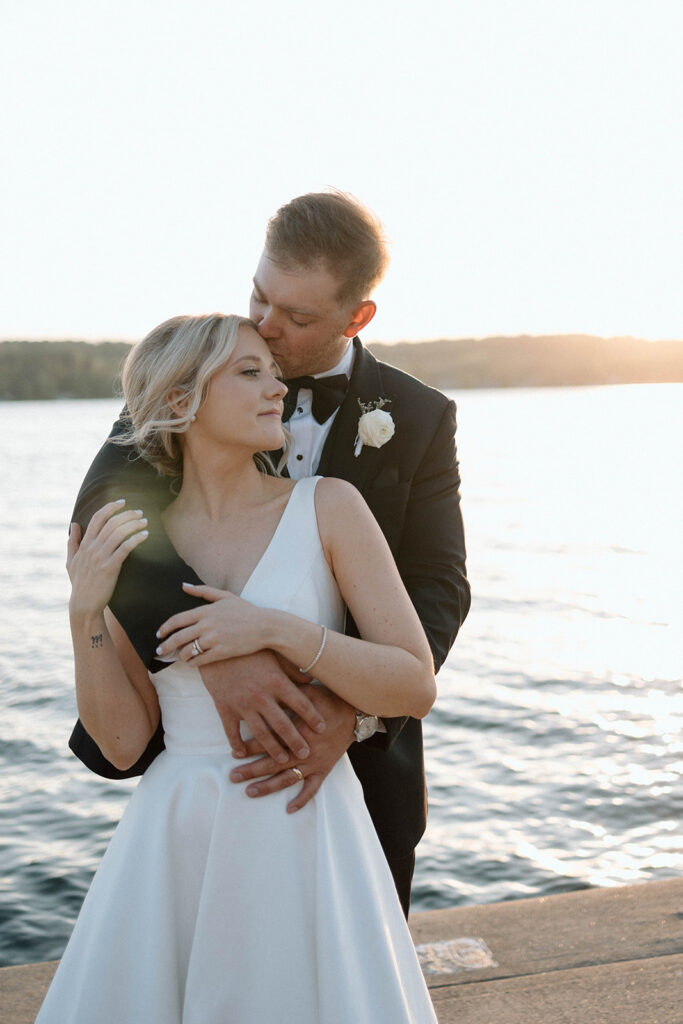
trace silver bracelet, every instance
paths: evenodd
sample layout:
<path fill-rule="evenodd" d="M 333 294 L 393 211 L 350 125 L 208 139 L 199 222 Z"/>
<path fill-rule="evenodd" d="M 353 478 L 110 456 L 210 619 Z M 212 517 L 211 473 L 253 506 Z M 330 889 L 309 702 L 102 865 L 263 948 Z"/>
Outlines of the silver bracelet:
<path fill-rule="evenodd" d="M 299 671 L 305 674 L 308 674 L 312 668 L 316 665 L 320 658 L 325 647 L 327 634 L 327 628 L 324 624 L 322 627 L 322 638 L 320 646 L 315 656 L 309 665 L 305 668 L 300 668 Z"/>

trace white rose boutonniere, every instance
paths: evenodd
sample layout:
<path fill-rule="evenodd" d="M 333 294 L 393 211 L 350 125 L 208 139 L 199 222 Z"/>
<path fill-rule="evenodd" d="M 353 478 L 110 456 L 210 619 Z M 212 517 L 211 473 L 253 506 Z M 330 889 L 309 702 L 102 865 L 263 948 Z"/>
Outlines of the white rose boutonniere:
<path fill-rule="evenodd" d="M 375 401 L 365 404 L 359 401 L 362 411 L 358 424 L 358 431 L 355 442 L 354 453 L 356 457 L 360 455 L 363 445 L 376 448 L 380 448 L 392 438 L 395 432 L 395 425 L 389 412 L 384 411 L 383 406 L 389 404 L 390 400 L 381 398 Z"/>

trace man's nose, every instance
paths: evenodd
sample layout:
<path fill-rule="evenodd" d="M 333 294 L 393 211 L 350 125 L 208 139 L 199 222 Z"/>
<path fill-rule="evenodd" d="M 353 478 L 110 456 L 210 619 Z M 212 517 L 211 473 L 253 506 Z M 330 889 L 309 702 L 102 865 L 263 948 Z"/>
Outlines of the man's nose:
<path fill-rule="evenodd" d="M 264 308 L 260 321 L 258 321 L 257 326 L 259 334 L 266 340 L 279 337 L 281 330 L 277 317 L 272 307 L 269 306 Z"/>

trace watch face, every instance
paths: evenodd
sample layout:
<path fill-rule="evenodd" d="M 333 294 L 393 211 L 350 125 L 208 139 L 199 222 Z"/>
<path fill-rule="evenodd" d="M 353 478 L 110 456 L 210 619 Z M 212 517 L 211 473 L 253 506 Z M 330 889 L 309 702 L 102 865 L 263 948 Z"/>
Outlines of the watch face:
<path fill-rule="evenodd" d="M 376 732 L 378 721 L 377 717 L 373 715 L 365 716 L 358 722 L 355 730 L 355 734 L 358 741 L 361 742 L 371 737 Z"/>

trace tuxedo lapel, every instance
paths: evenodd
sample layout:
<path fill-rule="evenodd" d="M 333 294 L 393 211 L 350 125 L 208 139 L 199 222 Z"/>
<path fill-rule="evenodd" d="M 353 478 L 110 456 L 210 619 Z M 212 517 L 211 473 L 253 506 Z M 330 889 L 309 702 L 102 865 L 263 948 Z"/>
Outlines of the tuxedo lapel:
<path fill-rule="evenodd" d="M 336 417 L 326 441 L 316 473 L 320 475 L 337 477 L 353 483 L 360 491 L 364 491 L 377 472 L 380 458 L 380 449 L 363 446 L 359 456 L 354 456 L 354 451 L 359 419 L 363 411 L 360 403 L 367 404 L 375 402 L 380 398 L 392 398 L 383 389 L 381 366 L 363 346 L 358 338 L 354 338 L 355 358 L 348 391 Z"/>

